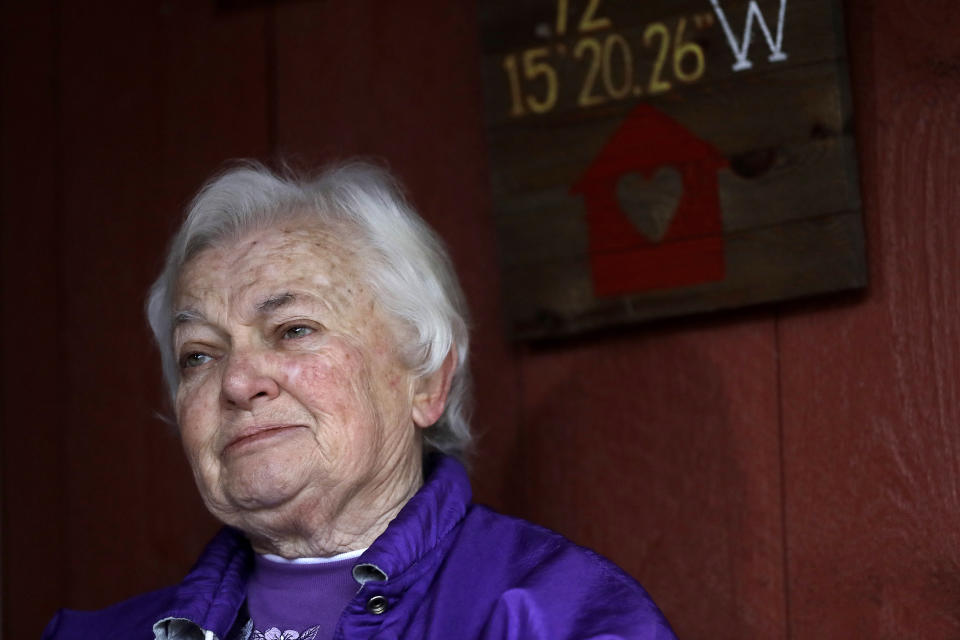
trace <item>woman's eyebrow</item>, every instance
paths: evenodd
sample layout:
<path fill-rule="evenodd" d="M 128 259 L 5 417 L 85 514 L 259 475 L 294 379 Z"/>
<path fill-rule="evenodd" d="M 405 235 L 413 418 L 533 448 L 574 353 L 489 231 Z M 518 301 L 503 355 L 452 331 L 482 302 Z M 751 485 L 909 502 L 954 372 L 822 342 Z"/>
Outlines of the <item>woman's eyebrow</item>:
<path fill-rule="evenodd" d="M 204 322 L 206 319 L 202 313 L 194 309 L 184 309 L 176 312 L 174 315 L 174 320 L 173 324 L 174 328 L 192 322 Z"/>
<path fill-rule="evenodd" d="M 259 314 L 267 314 L 290 304 L 297 300 L 297 295 L 289 292 L 271 296 L 261 301 L 255 306 L 256 310 Z"/>

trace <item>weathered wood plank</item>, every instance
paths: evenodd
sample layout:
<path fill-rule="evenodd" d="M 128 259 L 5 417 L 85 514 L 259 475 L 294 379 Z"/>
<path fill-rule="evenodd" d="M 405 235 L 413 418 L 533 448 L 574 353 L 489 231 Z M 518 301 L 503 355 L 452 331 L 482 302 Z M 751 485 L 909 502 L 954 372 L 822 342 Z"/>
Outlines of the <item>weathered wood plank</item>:
<path fill-rule="evenodd" d="M 770 168 L 760 176 L 745 178 L 728 169 L 719 172 L 719 195 L 724 212 L 723 227 L 727 233 L 775 225 L 793 220 L 822 216 L 824 212 L 839 212 L 853 210 L 859 206 L 859 195 L 848 179 L 847 170 L 853 140 L 847 137 L 816 140 L 773 150 L 761 156 Z M 539 191 L 526 191 L 504 201 L 495 216 L 501 244 L 502 265 L 506 268 L 581 256 L 588 252 L 585 213 L 582 198 L 572 195 L 561 185 Z M 790 192 L 791 198 L 780 197 Z M 667 200 L 671 194 L 663 194 Z"/>
<path fill-rule="evenodd" d="M 862 233 L 857 223 L 843 224 L 843 231 L 820 233 L 816 247 L 804 229 L 817 228 L 827 216 L 857 216 L 860 205 L 839 6 L 835 0 L 660 2 L 556 2 L 522 3 L 512 12 L 502 7 L 482 7 L 487 120 L 492 187 L 507 310 L 517 336 L 546 336 L 562 331 L 735 306 L 863 286 L 865 280 Z M 659 48 L 655 59 L 635 60 L 633 44 Z M 661 291 L 682 290 L 671 311 Z M 831 271 L 838 264 L 842 270 L 814 280 L 797 274 Z M 743 277 L 741 265 L 751 265 L 759 276 Z M 628 296 L 616 304 L 602 298 Z M 747 285 L 760 288 L 754 293 L 741 291 Z"/>
<path fill-rule="evenodd" d="M 540 1 L 513 12 L 512 5 L 493 3 L 481 4 L 481 15 L 486 17 L 482 34 L 484 47 L 483 70 L 486 124 L 491 128 L 548 120 L 583 109 L 580 98 L 586 90 L 596 104 L 590 110 L 632 103 L 640 97 L 682 102 L 692 89 L 708 91 L 733 81 L 738 85 L 753 79 L 845 58 L 845 50 L 834 30 L 834 3 L 830 0 L 791 0 L 787 5 L 782 46 L 786 59 L 775 63 L 768 62 L 769 47 L 755 25 L 749 56 L 754 67 L 740 72 L 732 70 L 736 60 L 717 15 L 707 0 L 689 0 L 682 2 L 633 2 L 610 0 L 597 4 L 597 13 L 610 20 L 610 27 L 578 34 L 571 23 L 565 36 L 556 36 L 555 15 L 561 2 Z M 535 102 L 548 102 L 548 66 L 558 76 L 555 104 L 541 114 L 524 107 L 520 118 L 513 107 L 513 82 Z M 737 43 L 742 44 L 747 8 L 747 0 L 725 0 L 720 3 Z M 704 71 L 694 79 L 682 80 L 697 69 L 696 57 L 682 48 L 687 43 L 694 43 L 702 50 Z M 778 1 L 759 3 L 768 27 L 776 31 Z M 573 3 L 570 15 L 575 19 L 585 7 Z M 681 78 L 674 71 L 674 55 L 678 55 Z M 616 90 L 607 91 L 607 82 Z M 620 91 L 626 82 L 629 91 Z"/>
<path fill-rule="evenodd" d="M 586 256 L 576 259 L 517 266 L 506 269 L 504 277 L 510 282 L 505 306 L 512 310 L 518 338 L 544 338 L 559 335 L 568 335 L 609 325 L 764 303 L 786 298 L 805 297 L 822 291 L 824 287 L 847 289 L 863 286 L 865 270 L 860 212 L 847 212 L 810 219 L 797 220 L 773 227 L 763 227 L 738 232 L 728 235 L 727 278 L 721 283 L 651 291 L 631 296 L 595 299 Z M 831 259 L 825 261 L 823 248 L 832 246 L 841 249 L 830 253 Z"/>
<path fill-rule="evenodd" d="M 740 85 L 732 83 L 711 91 L 694 89 L 683 102 L 650 101 L 655 107 L 669 111 L 671 117 L 699 137 L 710 141 L 720 153 L 735 162 L 737 157 L 787 146 L 849 134 L 849 113 L 844 110 L 841 80 L 835 67 L 825 64 L 785 72 Z M 496 205 L 514 193 L 560 185 L 573 185 L 634 106 L 627 105 L 588 117 L 581 114 L 577 117 L 490 131 L 491 179 Z"/>
<path fill-rule="evenodd" d="M 4 3 L 0 20 L 0 143 L 0 262 L 3 274 L 0 286 L 2 377 L 0 404 L 0 471 L 2 475 L 2 586 L 2 636 L 8 638 L 37 638 L 66 595 L 68 567 L 64 561 L 71 548 L 66 520 L 65 453 L 60 444 L 66 410 L 63 393 L 66 376 L 60 364 L 61 345 L 56 336 L 63 330 L 58 229 L 61 223 L 60 155 L 60 128 L 58 124 L 57 2 Z"/>
<path fill-rule="evenodd" d="M 860 304 L 828 307 L 783 316 L 780 329 L 786 513 L 791 637 L 797 640 L 828 638 L 921 638 L 937 640 L 960 637 L 960 384 L 960 251 L 958 152 L 960 73 L 953 61 L 960 59 L 960 17 L 953 2 L 884 1 L 851 3 L 852 64 L 863 172 L 864 207 L 872 269 L 869 294 Z"/>

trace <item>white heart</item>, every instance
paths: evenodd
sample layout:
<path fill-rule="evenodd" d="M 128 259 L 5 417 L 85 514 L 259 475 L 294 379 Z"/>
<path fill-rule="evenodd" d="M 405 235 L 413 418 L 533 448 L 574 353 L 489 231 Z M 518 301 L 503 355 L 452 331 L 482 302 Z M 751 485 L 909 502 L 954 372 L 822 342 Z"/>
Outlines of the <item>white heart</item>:
<path fill-rule="evenodd" d="M 661 167 L 649 181 L 638 173 L 625 173 L 619 179 L 616 187 L 618 202 L 632 224 L 649 240 L 654 243 L 659 243 L 666 234 L 674 217 L 683 189 L 682 177 L 674 167 Z"/>

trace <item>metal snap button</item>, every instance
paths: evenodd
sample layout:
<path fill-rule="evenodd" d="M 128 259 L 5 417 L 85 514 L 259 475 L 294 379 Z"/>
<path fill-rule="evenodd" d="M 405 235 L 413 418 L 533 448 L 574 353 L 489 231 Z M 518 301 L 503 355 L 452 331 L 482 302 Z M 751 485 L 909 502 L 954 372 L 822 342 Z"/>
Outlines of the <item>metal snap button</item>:
<path fill-rule="evenodd" d="M 367 611 L 373 614 L 378 615 L 382 614 L 387 610 L 388 604 L 387 598 L 381 595 L 376 595 L 371 597 L 366 604 Z"/>

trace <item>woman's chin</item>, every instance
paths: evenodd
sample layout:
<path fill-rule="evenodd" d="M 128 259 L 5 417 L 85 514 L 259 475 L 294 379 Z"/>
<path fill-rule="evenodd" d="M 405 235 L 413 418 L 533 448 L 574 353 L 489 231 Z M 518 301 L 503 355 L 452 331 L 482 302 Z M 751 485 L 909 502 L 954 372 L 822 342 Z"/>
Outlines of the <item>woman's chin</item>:
<path fill-rule="evenodd" d="M 224 487 L 224 492 L 229 503 L 239 510 L 255 513 L 279 508 L 290 502 L 303 491 L 307 483 L 303 473 L 299 473 L 294 469 L 264 465 L 246 472 L 241 469 L 227 477 Z"/>

